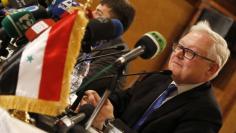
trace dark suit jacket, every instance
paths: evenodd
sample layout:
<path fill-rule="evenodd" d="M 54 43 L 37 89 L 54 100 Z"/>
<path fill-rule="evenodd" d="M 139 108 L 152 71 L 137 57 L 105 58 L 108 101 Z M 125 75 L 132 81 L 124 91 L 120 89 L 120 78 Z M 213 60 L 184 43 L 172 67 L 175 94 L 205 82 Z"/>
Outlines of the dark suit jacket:
<path fill-rule="evenodd" d="M 221 114 L 217 104 L 213 96 L 211 91 L 211 87 L 210 83 L 204 83 L 204 84 L 191 90 L 178 95 L 171 99 L 165 103 L 158 109 L 151 114 L 143 124 L 138 132 L 143 133 L 217 133 L 221 126 L 222 122 Z M 167 87 L 171 83 L 172 79 L 168 76 L 160 74 L 154 74 L 145 77 L 142 82 L 136 83 L 136 85 L 127 91 L 123 92 L 117 92 L 110 96 L 110 100 L 113 102 L 116 117 L 120 119 L 123 123 L 120 121 L 115 121 L 115 125 L 116 125 L 120 128 L 126 132 L 134 132 L 134 130 L 130 130 L 143 114 L 149 106 Z"/>

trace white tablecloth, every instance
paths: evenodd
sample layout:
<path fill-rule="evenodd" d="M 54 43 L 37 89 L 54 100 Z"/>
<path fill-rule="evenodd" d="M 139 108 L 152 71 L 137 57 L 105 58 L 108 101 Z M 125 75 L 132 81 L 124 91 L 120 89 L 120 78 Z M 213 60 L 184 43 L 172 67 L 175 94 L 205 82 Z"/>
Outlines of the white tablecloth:
<path fill-rule="evenodd" d="M 9 113 L 5 110 L 1 108 L 0 109 L 0 132 L 3 133 L 45 133 L 45 131 L 39 129 L 33 126 L 23 122 L 13 117 L 11 117 Z"/>

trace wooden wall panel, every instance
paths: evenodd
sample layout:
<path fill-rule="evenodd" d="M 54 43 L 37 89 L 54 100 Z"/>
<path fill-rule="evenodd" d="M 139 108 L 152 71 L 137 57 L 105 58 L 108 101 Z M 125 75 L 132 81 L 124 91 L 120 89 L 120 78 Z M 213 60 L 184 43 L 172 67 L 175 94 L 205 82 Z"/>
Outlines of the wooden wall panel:
<path fill-rule="evenodd" d="M 219 76 L 213 81 L 215 89 L 215 91 L 214 89 L 217 99 L 217 100 L 220 105 L 223 115 L 223 125 L 221 131 L 220 129 L 220 133 L 236 133 L 236 126 L 235 128 L 236 120 L 236 88 L 235 90 L 236 82 L 236 57 L 233 53 L 226 65 L 223 69 Z"/>
<path fill-rule="evenodd" d="M 232 104 L 232 107 L 228 115 L 230 117 L 226 117 L 224 121 L 223 125 L 219 133 L 236 133 L 236 125 L 235 127 L 236 121 L 236 100 L 234 100 L 234 104 Z"/>
<path fill-rule="evenodd" d="M 235 88 L 236 84 L 236 56 L 232 54 L 227 63 L 220 73 L 213 82 L 215 89 L 215 93 L 217 97 L 217 99 L 220 104 L 222 109 L 223 115 L 226 118 L 228 116 L 228 112 L 230 111 L 232 105 L 235 100 L 236 92 Z"/>

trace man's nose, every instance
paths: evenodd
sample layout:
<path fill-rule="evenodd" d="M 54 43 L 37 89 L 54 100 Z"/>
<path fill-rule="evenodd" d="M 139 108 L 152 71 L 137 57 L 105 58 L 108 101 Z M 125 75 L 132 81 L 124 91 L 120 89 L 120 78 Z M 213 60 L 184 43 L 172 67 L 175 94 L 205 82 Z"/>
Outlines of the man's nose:
<path fill-rule="evenodd" d="M 175 54 L 173 55 L 179 58 L 179 59 L 183 59 L 184 57 L 184 51 L 181 49 L 177 50 L 174 50 L 173 54 Z"/>

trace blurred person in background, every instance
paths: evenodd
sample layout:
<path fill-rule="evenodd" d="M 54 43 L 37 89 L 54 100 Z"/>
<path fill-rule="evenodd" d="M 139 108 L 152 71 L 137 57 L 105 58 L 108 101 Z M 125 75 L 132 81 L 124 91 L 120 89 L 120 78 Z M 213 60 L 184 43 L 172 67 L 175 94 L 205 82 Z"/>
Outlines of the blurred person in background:
<path fill-rule="evenodd" d="M 96 42 L 95 47 L 92 47 L 93 51 L 95 51 L 96 52 L 86 53 L 81 53 L 78 59 L 78 60 L 95 57 L 102 55 L 111 54 L 115 55 L 108 55 L 104 57 L 82 62 L 77 62 L 74 69 L 72 76 L 72 84 L 71 91 L 78 90 L 81 84 L 82 83 L 86 83 L 86 81 L 92 77 L 97 73 L 102 70 L 102 69 L 115 62 L 115 60 L 121 56 L 123 54 L 122 51 L 124 52 L 128 50 L 128 46 L 127 45 L 122 39 L 122 37 L 118 37 L 112 40 L 107 40 Z M 124 30 L 124 32 L 127 31 L 133 21 L 133 20 L 135 16 L 135 10 L 131 4 L 128 0 L 101 0 L 101 2 L 100 3 L 92 13 L 94 19 L 100 18 L 117 19 L 122 23 Z M 106 78 L 106 79 L 94 81 L 85 88 L 88 89 L 96 89 L 97 92 L 101 95 L 104 91 L 105 89 L 110 87 L 110 83 L 112 82 L 112 78 Z M 105 76 L 109 76 L 117 74 L 118 70 L 114 67 L 101 76 L 101 77 Z M 120 46 L 124 47 L 124 50 L 114 49 L 106 50 L 102 50 L 108 48 L 112 47 L 115 46 Z M 124 84 L 125 79 L 123 77 L 118 84 L 118 88 L 122 88 Z M 102 51 L 96 51 L 100 49 Z M 113 54 L 117 52 L 119 54 Z M 79 91 L 77 94 L 81 93 Z"/>

